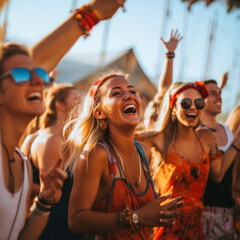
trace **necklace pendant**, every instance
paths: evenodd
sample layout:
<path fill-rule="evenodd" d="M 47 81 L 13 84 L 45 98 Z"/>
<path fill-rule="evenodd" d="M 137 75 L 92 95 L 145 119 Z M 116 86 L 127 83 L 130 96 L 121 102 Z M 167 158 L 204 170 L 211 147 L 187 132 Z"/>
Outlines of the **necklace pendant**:
<path fill-rule="evenodd" d="M 139 187 L 140 183 L 138 180 L 135 184 L 136 187 Z"/>

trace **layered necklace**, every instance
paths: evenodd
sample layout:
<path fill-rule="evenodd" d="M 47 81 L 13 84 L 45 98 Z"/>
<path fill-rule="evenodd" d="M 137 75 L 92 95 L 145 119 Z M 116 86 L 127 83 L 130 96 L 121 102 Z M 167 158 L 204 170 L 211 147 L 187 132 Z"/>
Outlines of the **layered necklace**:
<path fill-rule="evenodd" d="M 137 163 L 138 165 L 138 177 L 137 181 L 134 182 L 131 177 L 131 175 L 129 175 L 131 179 L 131 182 L 136 186 L 134 187 L 138 187 L 140 185 L 141 177 L 141 159 L 137 149 L 136 150 L 136 145 L 135 147 L 135 151 L 138 157 Z M 109 140 L 109 142 L 116 154 L 118 161 L 120 164 L 121 168 L 123 171 L 123 173 L 126 179 L 127 179 L 126 177 L 126 173 L 123 161 L 121 156 L 117 150 L 112 142 L 112 141 Z"/>
<path fill-rule="evenodd" d="M 7 148 L 3 142 L 1 142 L 1 144 L 5 151 L 7 155 L 8 160 L 9 176 L 9 188 L 10 192 L 14 195 L 14 178 L 12 170 L 11 163 L 15 162 L 15 158 L 12 158 L 11 160 L 10 155 Z"/>

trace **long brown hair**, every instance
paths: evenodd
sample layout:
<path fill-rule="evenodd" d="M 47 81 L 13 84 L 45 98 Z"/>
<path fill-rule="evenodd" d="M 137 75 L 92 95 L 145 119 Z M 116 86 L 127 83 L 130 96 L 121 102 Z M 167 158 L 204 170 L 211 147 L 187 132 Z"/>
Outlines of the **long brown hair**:
<path fill-rule="evenodd" d="M 44 108 L 45 108 L 44 112 L 41 117 L 40 121 L 40 125 L 43 129 L 48 127 L 54 124 L 56 121 L 57 116 L 56 111 L 56 103 L 57 101 L 65 103 L 65 99 L 69 96 L 70 90 L 76 89 L 73 85 L 69 84 L 60 84 L 54 83 L 54 84 L 44 90 Z"/>

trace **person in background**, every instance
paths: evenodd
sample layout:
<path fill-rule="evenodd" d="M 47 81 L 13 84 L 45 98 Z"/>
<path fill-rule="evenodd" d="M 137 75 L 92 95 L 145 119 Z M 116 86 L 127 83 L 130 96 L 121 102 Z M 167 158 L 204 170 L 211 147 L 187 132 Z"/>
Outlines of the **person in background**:
<path fill-rule="evenodd" d="M 156 198 L 153 184 L 149 170 L 149 163 L 151 152 L 149 148 L 144 144 L 134 141 L 135 130 L 141 118 L 141 101 L 134 87 L 123 75 L 114 73 L 105 76 L 99 79 L 93 84 L 84 100 L 84 103 L 79 114 L 75 113 L 76 118 L 74 118 L 65 125 L 66 140 L 63 145 L 62 150 L 63 154 L 68 154 L 68 159 L 66 163 L 66 167 L 71 169 L 71 172 L 74 176 L 74 182 L 70 198 L 68 219 L 70 230 L 75 233 L 97 234 L 96 239 L 151 239 L 153 236 L 152 227 L 157 226 L 167 226 L 172 224 L 177 214 L 176 209 L 182 206 L 181 197 L 178 197 L 166 204 L 162 203 L 170 197 L 167 195 Z"/>
<path fill-rule="evenodd" d="M 21 148 L 23 152 L 30 160 L 33 171 L 33 177 L 34 183 L 39 185 L 42 180 L 40 176 L 46 172 L 55 164 L 59 158 L 62 158 L 59 153 L 60 147 L 63 142 L 62 132 L 64 123 L 70 110 L 77 105 L 80 93 L 72 84 L 54 84 L 44 90 L 44 112 L 40 118 L 40 129 L 37 133 L 27 137 Z M 70 194 L 72 187 L 72 180 L 69 175 L 63 185 L 61 199 L 54 207 L 51 213 L 45 228 L 39 239 L 81 239 L 81 236 L 76 236 L 71 233 L 68 227 L 67 221 L 68 205 Z"/>
<path fill-rule="evenodd" d="M 183 37 L 178 33 L 178 29 L 174 32 L 172 28 L 170 36 L 170 38 L 166 43 L 161 37 L 160 39 L 163 45 L 167 51 L 166 56 L 165 70 L 164 71 L 163 76 L 159 78 L 158 89 L 158 91 L 153 100 L 149 102 L 148 106 L 144 112 L 144 124 L 146 129 L 151 129 L 154 125 L 158 117 L 163 97 L 169 87 L 172 83 L 173 65 L 173 60 L 175 56 L 175 51 L 177 47 L 179 42 L 181 41 Z"/>
<path fill-rule="evenodd" d="M 202 200 L 209 173 L 215 181 L 220 181 L 236 156 L 236 149 L 230 148 L 222 162 L 221 152 L 219 152 L 216 141 L 211 132 L 205 129 L 196 130 L 202 114 L 205 104 L 204 99 L 208 97 L 208 92 L 205 86 L 199 82 L 189 83 L 176 82 L 169 88 L 164 97 L 158 120 L 155 125 L 157 128 L 150 131 L 143 131 L 136 134 L 137 139 L 138 138 L 152 148 L 153 158 L 151 162 L 151 171 L 156 189 L 159 194 L 170 194 L 173 198 L 181 194 L 183 197 L 184 207 L 179 210 L 179 215 L 172 226 L 161 228 L 156 228 L 155 232 L 154 239 L 169 239 L 173 240 L 184 239 L 191 239 L 200 240 L 204 239 L 204 235 L 201 220 L 201 213 L 204 207 Z M 233 143 L 239 147 L 240 145 L 240 138 L 236 138 Z"/>
<path fill-rule="evenodd" d="M 206 239 L 212 240 L 225 239 L 238 239 L 234 228 L 233 227 L 233 208 L 235 204 L 232 194 L 232 187 L 231 189 L 233 175 L 234 161 L 229 167 L 221 181 L 216 183 L 211 177 L 210 175 L 208 180 L 203 199 L 203 202 L 205 206 L 205 209 L 203 213 L 203 227 Z M 205 101 L 206 106 L 205 107 L 201 119 L 201 123 L 199 127 L 210 130 L 215 137 L 217 142 L 218 147 L 222 152 L 223 154 L 230 148 L 236 151 L 233 147 L 232 143 L 233 141 L 233 136 L 232 132 L 229 127 L 222 123 L 216 120 L 217 116 L 221 113 L 222 107 L 221 89 L 218 86 L 216 80 L 207 80 L 203 82 L 207 88 L 209 93 L 209 97 Z M 223 80 L 228 76 L 225 73 L 222 78 L 222 82 L 227 82 Z M 222 86 L 225 84 L 221 84 Z"/>
<path fill-rule="evenodd" d="M 234 220 L 234 225 L 239 239 L 240 237 L 240 152 L 239 154 L 240 149 L 235 146 L 234 146 L 236 150 L 238 153 L 236 157 L 233 169 L 232 178 L 232 196 L 235 201 L 235 205 L 233 209 L 234 210 L 233 214 Z M 239 105 L 234 108 L 234 109 L 230 114 L 227 119 L 226 123 L 227 125 L 233 133 L 234 134 L 236 133 L 238 128 L 240 125 L 240 105 Z"/>

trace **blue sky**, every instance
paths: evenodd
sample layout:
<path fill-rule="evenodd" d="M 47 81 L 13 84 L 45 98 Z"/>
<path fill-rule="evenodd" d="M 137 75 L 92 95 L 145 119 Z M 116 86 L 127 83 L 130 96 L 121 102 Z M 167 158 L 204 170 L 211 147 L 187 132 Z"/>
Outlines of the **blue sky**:
<path fill-rule="evenodd" d="M 179 43 L 174 61 L 174 81 L 184 80 L 182 81 L 201 80 L 205 78 L 207 55 L 209 44 L 209 36 L 213 20 L 216 22 L 214 40 L 207 78 L 213 78 L 219 81 L 222 74 L 226 71 L 230 71 L 230 76 L 229 83 L 223 94 L 224 100 L 226 99 L 225 109 L 235 107 L 235 97 L 239 88 L 240 74 L 240 11 L 227 14 L 225 5 L 223 1 L 215 3 L 206 8 L 203 2 L 193 6 L 190 12 L 186 12 L 186 4 L 182 3 L 181 0 L 127 0 L 125 5 L 126 9 L 126 14 L 120 9 L 110 22 L 110 32 L 108 40 L 107 51 L 110 52 L 125 50 L 132 47 L 143 69 L 153 82 L 156 80 L 156 75 L 162 72 L 164 61 L 164 51 L 159 39 L 162 35 L 165 41 L 168 38 L 171 28 L 178 28 L 185 38 Z M 62 22 L 68 17 L 73 6 L 73 0 L 43 0 L 39 1 L 27 0 L 10 0 L 8 15 L 7 36 L 7 40 L 22 42 L 30 45 L 38 41 Z M 70 51 L 67 57 L 100 53 L 102 49 L 102 43 L 105 23 L 103 21 L 93 29 L 90 37 L 86 40 L 80 39 Z M 164 9 L 167 1 L 169 1 L 170 14 L 163 27 L 165 10 Z M 77 7 L 87 2 L 82 0 L 76 0 Z"/>

